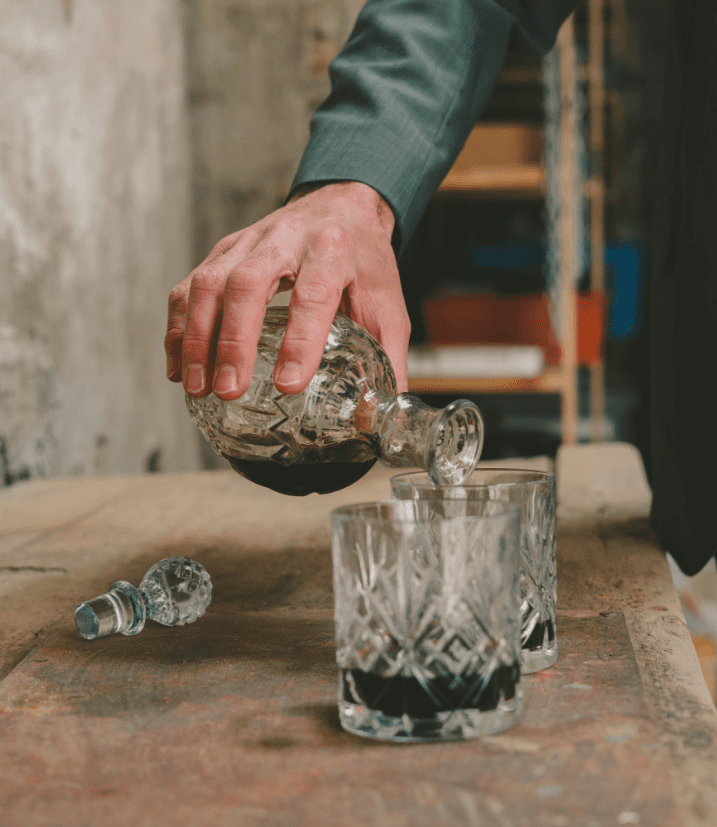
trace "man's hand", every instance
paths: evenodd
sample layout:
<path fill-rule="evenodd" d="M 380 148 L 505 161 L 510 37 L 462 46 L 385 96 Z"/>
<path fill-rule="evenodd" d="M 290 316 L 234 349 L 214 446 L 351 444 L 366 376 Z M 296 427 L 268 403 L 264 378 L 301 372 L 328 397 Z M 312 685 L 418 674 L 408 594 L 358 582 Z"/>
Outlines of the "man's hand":
<path fill-rule="evenodd" d="M 394 216 L 389 206 L 374 189 L 356 182 L 341 182 L 299 191 L 288 204 L 259 222 L 220 241 L 206 260 L 170 293 L 165 347 L 168 379 L 182 383 L 189 396 L 202 397 L 212 392 L 224 400 L 237 399 L 246 391 L 251 380 L 266 305 L 279 290 L 292 288 L 287 329 L 274 374 L 275 387 L 283 393 L 298 393 L 306 387 L 317 370 L 335 313 L 338 309 L 368 330 L 384 347 L 395 370 L 399 391 L 407 390 L 406 363 L 410 326 L 391 244 Z"/>

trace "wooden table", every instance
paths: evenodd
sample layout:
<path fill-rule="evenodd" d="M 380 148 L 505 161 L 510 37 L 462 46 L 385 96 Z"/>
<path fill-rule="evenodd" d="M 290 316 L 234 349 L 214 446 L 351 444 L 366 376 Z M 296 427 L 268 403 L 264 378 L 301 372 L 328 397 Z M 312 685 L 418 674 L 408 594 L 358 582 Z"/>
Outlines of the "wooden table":
<path fill-rule="evenodd" d="M 374 827 L 482 827 L 606 827 L 610 825 L 717 825 L 717 722 L 661 551 L 654 544 L 646 522 L 649 494 L 636 450 L 620 443 L 565 448 L 559 456 L 558 615 L 559 661 L 554 668 L 525 678 L 526 706 L 521 724 L 498 736 L 464 743 L 402 746 L 372 742 L 342 732 L 337 721 L 328 512 L 343 502 L 387 498 L 389 472 L 378 467 L 354 487 L 334 495 L 294 499 L 264 491 L 229 472 L 36 481 L 15 485 L 0 494 L 0 823 L 5 827 L 126 827 L 254 827 Z M 73 627 L 74 605 L 105 591 L 116 578 L 138 583 L 149 565 L 173 553 L 201 560 L 213 577 L 214 599 L 206 615 L 191 626 L 170 630 L 150 622 L 140 636 L 83 641 Z"/>

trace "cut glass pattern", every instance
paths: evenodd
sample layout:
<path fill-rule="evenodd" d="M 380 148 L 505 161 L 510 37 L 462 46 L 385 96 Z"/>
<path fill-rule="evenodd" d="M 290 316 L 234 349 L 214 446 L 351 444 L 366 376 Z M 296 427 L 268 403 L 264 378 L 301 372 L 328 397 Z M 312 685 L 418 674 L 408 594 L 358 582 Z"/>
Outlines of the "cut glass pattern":
<path fill-rule="evenodd" d="M 554 474 L 546 472 L 514 469 L 478 468 L 462 485 L 435 487 L 427 475 L 419 472 L 398 475 L 391 480 L 392 495 L 399 500 L 423 501 L 429 503 L 437 514 L 447 514 L 456 509 L 460 510 L 462 501 L 477 500 L 498 504 L 511 503 L 519 507 L 521 514 L 520 543 L 520 595 L 522 672 L 529 673 L 549 667 L 557 661 L 556 609 L 557 583 L 555 535 L 556 503 L 556 482 Z"/>
<path fill-rule="evenodd" d="M 339 706 L 343 726 L 359 734 L 407 741 L 461 739 L 503 730 L 518 720 L 522 704 L 518 611 L 517 512 L 512 535 L 505 516 L 476 521 L 434 519 L 420 523 L 402 523 L 384 537 L 375 525 L 334 519 L 334 535 L 337 657 L 341 673 Z"/>
<path fill-rule="evenodd" d="M 211 601 L 212 588 L 211 579 L 202 565 L 186 557 L 174 556 L 164 559 L 150 568 L 137 589 L 127 581 L 116 581 L 107 593 L 77 606 L 75 613 L 75 624 L 82 637 L 91 640 L 113 634 L 135 635 L 143 629 L 147 618 L 166 626 L 179 626 L 191 623 L 203 615 Z"/>
<path fill-rule="evenodd" d="M 225 402 L 212 394 L 200 399 L 186 396 L 187 407 L 196 425 L 220 455 L 224 456 L 242 476 L 286 494 L 327 493 L 350 485 L 368 471 L 377 459 L 391 467 L 423 467 L 437 483 L 445 481 L 459 482 L 473 470 L 482 449 L 483 425 L 478 408 L 472 403 L 461 399 L 442 409 L 431 408 L 409 394 L 396 395 L 396 379 L 386 353 L 367 331 L 339 313 L 334 319 L 320 366 L 307 389 L 297 394 L 281 394 L 273 384 L 274 369 L 288 319 L 287 308 L 268 308 L 260 338 L 253 377 L 246 393 L 238 400 Z"/>

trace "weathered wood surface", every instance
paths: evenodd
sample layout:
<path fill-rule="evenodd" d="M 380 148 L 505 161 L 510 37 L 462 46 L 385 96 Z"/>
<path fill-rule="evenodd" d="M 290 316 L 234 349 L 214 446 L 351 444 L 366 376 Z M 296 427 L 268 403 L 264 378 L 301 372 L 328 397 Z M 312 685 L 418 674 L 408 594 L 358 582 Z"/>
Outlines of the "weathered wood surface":
<path fill-rule="evenodd" d="M 388 472 L 379 468 L 351 489 L 333 495 L 296 500 L 271 494 L 225 472 L 27 483 L 0 495 L 0 822 L 5 827 L 65 824 L 202 825 L 516 825 L 714 825 L 717 808 L 713 802 L 717 717 L 709 701 L 661 552 L 655 548 L 645 524 L 645 486 L 628 445 L 565 450 L 560 460 L 559 623 L 560 658 L 556 667 L 525 679 L 526 707 L 521 724 L 503 735 L 462 744 L 396 747 L 358 739 L 339 730 L 336 707 L 328 514 L 339 503 L 388 497 Z M 85 642 L 74 632 L 73 607 L 122 577 L 136 583 L 152 563 L 175 552 L 199 559 L 213 575 L 214 601 L 203 619 L 180 630 L 149 624 L 138 637 Z"/>
<path fill-rule="evenodd" d="M 669 755 L 674 790 L 681 818 L 675 824 L 699 827 L 717 824 L 717 714 L 710 698 L 672 581 L 665 556 L 655 541 L 648 524 L 650 493 L 637 450 L 628 444 L 608 443 L 599 446 L 583 445 L 561 451 L 558 464 L 558 604 L 560 609 L 585 614 L 606 611 L 624 612 L 651 717 L 659 729 L 661 746 Z"/>
<path fill-rule="evenodd" d="M 461 744 L 400 747 L 369 742 L 343 733 L 338 724 L 331 610 L 292 612 L 245 612 L 225 594 L 210 616 L 181 634 L 154 626 L 136 639 L 106 639 L 91 645 L 66 632 L 33 651 L 0 685 L 0 727 L 6 758 L 0 769 L 13 798 L 2 823 L 8 827 L 51 823 L 62 812 L 78 824 L 112 823 L 112 812 L 131 824 L 357 825 L 539 825 L 595 823 L 616 824 L 621 813 L 639 813 L 642 825 L 676 824 L 666 753 L 657 747 L 655 728 L 642 704 L 639 677 L 622 615 L 560 621 L 563 653 L 559 667 L 526 679 L 526 708 L 521 725 L 505 735 Z"/>

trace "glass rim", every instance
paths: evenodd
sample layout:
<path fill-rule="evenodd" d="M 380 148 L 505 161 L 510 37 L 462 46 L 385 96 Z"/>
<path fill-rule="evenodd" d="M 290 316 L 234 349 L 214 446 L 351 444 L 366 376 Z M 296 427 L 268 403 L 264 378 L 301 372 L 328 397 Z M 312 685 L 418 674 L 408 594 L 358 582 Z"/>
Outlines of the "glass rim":
<path fill-rule="evenodd" d="M 392 476 L 389 481 L 391 486 L 415 488 L 421 490 L 436 490 L 475 489 L 508 487 L 531 486 L 556 480 L 556 473 L 537 469 L 513 468 L 504 468 L 496 466 L 477 467 L 465 482 L 454 484 L 448 484 L 437 486 L 432 483 L 428 474 L 423 471 L 415 471 L 405 472 Z M 484 472 L 499 474 L 520 474 L 532 476 L 532 479 L 503 480 L 499 482 L 484 481 L 480 482 L 470 482 L 470 476 Z M 413 482 L 414 478 L 422 478 L 421 482 Z"/>
<path fill-rule="evenodd" d="M 424 503 L 421 507 L 430 508 L 428 501 L 391 499 L 378 501 L 368 501 L 343 505 L 332 510 L 330 515 L 332 523 L 339 521 L 346 522 L 360 522 L 374 524 L 388 524 L 392 523 L 409 524 L 415 521 L 405 511 L 405 503 Z M 520 523 L 520 507 L 513 502 L 465 500 L 466 504 L 486 506 L 489 502 L 493 511 L 489 514 L 458 514 L 454 516 L 445 517 L 438 515 L 433 515 L 436 520 L 453 520 L 458 519 L 472 522 L 497 520 L 509 517 L 517 518 Z M 381 510 L 394 513 L 380 514 Z"/>

